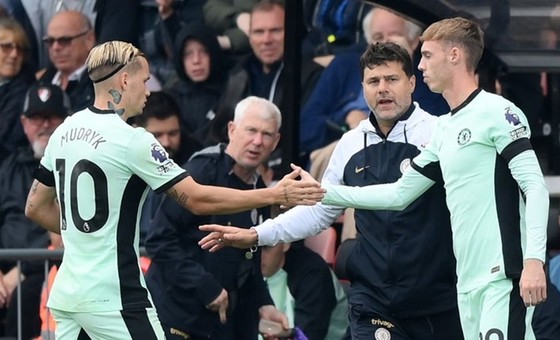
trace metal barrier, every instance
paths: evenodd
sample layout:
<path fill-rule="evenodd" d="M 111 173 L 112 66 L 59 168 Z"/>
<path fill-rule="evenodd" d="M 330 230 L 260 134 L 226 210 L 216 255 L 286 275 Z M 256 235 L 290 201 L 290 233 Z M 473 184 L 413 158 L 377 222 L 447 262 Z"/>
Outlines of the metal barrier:
<path fill-rule="evenodd" d="M 44 273 L 45 279 L 47 278 L 51 261 L 62 260 L 63 249 L 54 250 L 42 249 L 0 249 L 0 261 L 16 261 L 17 268 L 21 271 L 21 263 L 25 261 L 33 261 L 44 260 Z M 17 293 L 17 322 L 18 340 L 22 340 L 21 301 L 21 289 L 20 291 L 21 281 L 19 281 L 16 291 Z"/>
<path fill-rule="evenodd" d="M 58 261 L 62 259 L 63 255 L 63 249 L 50 250 L 46 249 L 0 249 L 0 261 L 15 261 L 18 268 L 21 273 L 21 263 L 27 261 L 37 261 L 44 260 L 44 275 L 46 281 L 48 277 L 50 265 L 50 261 Z M 21 282 L 19 280 L 17 288 L 17 327 L 18 333 L 17 340 L 22 340 L 21 301 L 21 292 L 20 288 Z M 145 249 L 142 247 L 140 250 L 141 257 L 146 255 Z M 47 286 L 47 295 L 48 293 L 48 284 Z"/>

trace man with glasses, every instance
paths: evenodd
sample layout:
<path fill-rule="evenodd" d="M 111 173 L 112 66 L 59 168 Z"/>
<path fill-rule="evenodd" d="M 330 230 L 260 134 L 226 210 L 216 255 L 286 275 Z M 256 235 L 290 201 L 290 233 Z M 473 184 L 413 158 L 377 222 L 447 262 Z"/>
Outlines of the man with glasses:
<path fill-rule="evenodd" d="M 17 21 L 11 18 L 0 18 L 0 111 L 2 118 L 0 122 L 0 162 L 12 152 L 16 148 L 27 143 L 23 130 L 19 121 L 22 106 L 26 92 L 35 80 L 33 73 L 26 61 L 29 60 L 29 43 L 25 31 Z"/>
<path fill-rule="evenodd" d="M 47 31 L 47 35 L 43 38 L 43 42 L 48 49 L 49 58 L 52 64 L 40 73 L 38 82 L 54 84 L 60 86 L 70 98 L 72 111 L 76 112 L 89 106 L 93 103 L 94 97 L 93 86 L 85 71 L 86 67 L 85 62 L 89 52 L 95 44 L 95 35 L 88 18 L 80 12 L 76 11 L 64 11 L 54 15 L 48 25 Z"/>
<path fill-rule="evenodd" d="M 24 112 L 20 119 L 29 145 L 12 151 L 0 168 L 0 248 L 47 248 L 49 241 L 49 236 L 45 230 L 24 216 L 24 207 L 28 191 L 33 181 L 33 173 L 36 169 L 52 134 L 70 112 L 70 106 L 69 99 L 59 87 L 51 84 L 42 85 L 34 84 L 27 93 L 24 106 Z M 22 320 L 22 339 L 29 339 L 39 335 L 40 329 L 39 308 L 41 288 L 44 280 L 44 272 L 43 263 L 24 262 L 20 270 L 14 262 L 2 261 L 0 265 L 0 313 L 5 319 L 6 328 L 4 336 L 17 337 L 17 300 L 16 288 L 19 280 L 22 279 L 21 286 Z"/>

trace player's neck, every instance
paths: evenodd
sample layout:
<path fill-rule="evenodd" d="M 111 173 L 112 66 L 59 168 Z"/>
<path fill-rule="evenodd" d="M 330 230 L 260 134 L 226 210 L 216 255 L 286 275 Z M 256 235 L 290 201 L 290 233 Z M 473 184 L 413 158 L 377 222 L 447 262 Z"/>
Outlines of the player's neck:
<path fill-rule="evenodd" d="M 123 108 L 115 104 L 112 97 L 108 96 L 98 96 L 95 100 L 93 106 L 98 109 L 101 110 L 113 111 L 118 115 L 124 120 L 126 121 L 128 118 L 132 116 L 132 115 Z"/>
<path fill-rule="evenodd" d="M 465 73 L 463 74 L 458 74 L 454 77 L 452 79 L 449 85 L 442 93 L 443 96 L 452 110 L 460 105 L 478 88 L 478 84 L 474 75 L 474 74 Z"/>

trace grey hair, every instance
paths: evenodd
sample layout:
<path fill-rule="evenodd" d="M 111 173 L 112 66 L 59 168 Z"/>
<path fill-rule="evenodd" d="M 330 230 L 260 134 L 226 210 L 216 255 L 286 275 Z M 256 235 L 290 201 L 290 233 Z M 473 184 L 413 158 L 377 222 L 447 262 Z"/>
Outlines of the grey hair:
<path fill-rule="evenodd" d="M 239 123 L 244 117 L 249 108 L 254 105 L 259 106 L 260 110 L 259 110 L 261 118 L 266 119 L 274 119 L 277 124 L 277 129 L 280 130 L 281 125 L 282 121 L 282 117 L 279 108 L 272 102 L 266 99 L 254 96 L 250 96 L 245 98 L 238 103 L 235 108 L 234 115 L 234 122 Z"/>
<path fill-rule="evenodd" d="M 367 43 L 370 44 L 372 43 L 371 38 L 371 33 L 370 31 L 372 19 L 374 11 L 378 9 L 378 7 L 373 7 L 366 15 L 362 21 L 362 25 L 363 33 Z M 415 23 L 403 17 L 406 23 L 407 34 L 406 38 L 410 41 L 413 41 L 419 37 L 422 33 L 423 28 Z M 393 13 L 400 16 L 400 14 L 393 12 Z"/>

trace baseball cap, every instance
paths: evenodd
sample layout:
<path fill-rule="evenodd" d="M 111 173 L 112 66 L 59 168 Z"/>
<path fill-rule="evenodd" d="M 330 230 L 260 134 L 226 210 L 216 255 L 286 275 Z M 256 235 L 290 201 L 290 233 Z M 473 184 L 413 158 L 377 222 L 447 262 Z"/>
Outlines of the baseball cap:
<path fill-rule="evenodd" d="M 26 95 L 23 110 L 23 116 L 32 117 L 39 114 L 44 115 L 55 115 L 64 118 L 68 116 L 71 112 L 71 107 L 69 98 L 59 86 L 51 84 L 44 84 L 38 83 L 31 86 Z"/>

